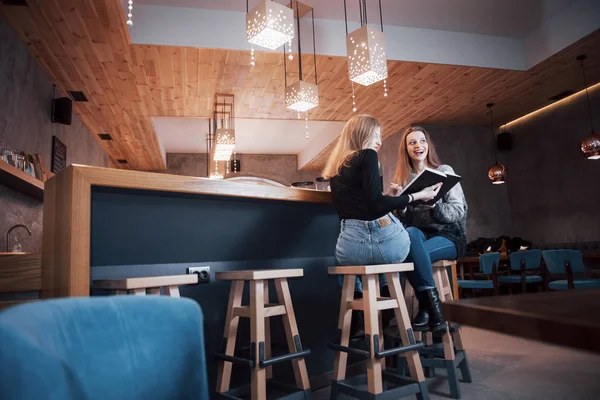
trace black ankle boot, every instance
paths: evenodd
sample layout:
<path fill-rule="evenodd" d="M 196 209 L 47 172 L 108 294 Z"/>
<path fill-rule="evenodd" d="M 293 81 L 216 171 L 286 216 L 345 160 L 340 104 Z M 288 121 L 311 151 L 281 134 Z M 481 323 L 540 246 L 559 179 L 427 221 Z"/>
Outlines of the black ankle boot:
<path fill-rule="evenodd" d="M 422 292 L 416 292 L 416 296 L 418 300 L 419 304 L 419 309 L 418 313 L 414 318 L 411 323 L 414 331 L 425 331 L 429 330 L 429 322 L 430 318 L 429 313 L 429 301 L 427 296 Z"/>
<path fill-rule="evenodd" d="M 446 328 L 446 322 L 443 318 L 441 310 L 441 304 L 438 291 L 435 288 L 424 291 L 427 296 L 429 304 L 429 327 L 432 332 L 438 331 Z"/>

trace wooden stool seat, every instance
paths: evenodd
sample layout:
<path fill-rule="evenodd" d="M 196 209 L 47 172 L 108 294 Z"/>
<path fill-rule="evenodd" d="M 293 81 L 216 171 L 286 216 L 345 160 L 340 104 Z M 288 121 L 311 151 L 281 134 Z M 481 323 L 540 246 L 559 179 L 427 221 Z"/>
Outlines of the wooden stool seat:
<path fill-rule="evenodd" d="M 445 269 L 450 266 L 450 275 L 452 282 L 451 289 L 453 294 L 453 298 L 456 300 L 460 299 L 459 292 L 457 270 L 457 261 L 453 260 L 441 260 L 432 264 L 433 270 L 440 269 Z"/>
<path fill-rule="evenodd" d="M 327 272 L 331 275 L 366 275 L 381 274 L 397 272 L 405 272 L 414 270 L 414 265 L 411 263 L 402 263 L 400 264 L 386 264 L 378 265 L 356 266 L 343 266 L 329 267 Z"/>
<path fill-rule="evenodd" d="M 264 269 L 262 270 L 242 270 L 238 271 L 216 272 L 216 280 L 240 280 L 245 281 L 268 280 L 284 278 L 303 277 L 303 269 Z"/>
<path fill-rule="evenodd" d="M 266 400 L 268 386 L 272 385 L 288 394 L 280 399 L 291 399 L 310 398 L 310 386 L 305 359 L 311 352 L 307 349 L 303 349 L 297 326 L 290 293 L 287 278 L 303 277 L 303 269 L 276 269 L 272 270 L 252 270 L 221 272 L 216 273 L 216 280 L 232 280 L 225 324 L 222 352 L 215 355 L 219 360 L 216 392 L 221 399 L 238 399 L 245 398 L 249 395 L 252 400 Z M 282 317 L 289 353 L 284 355 L 271 357 L 270 318 L 281 315 Z M 250 319 L 251 358 L 235 357 L 235 348 L 240 317 Z M 291 361 L 296 382 L 296 388 L 284 388 L 272 380 L 272 365 L 285 361 Z M 251 385 L 230 389 L 233 363 L 251 368 Z M 268 280 L 274 280 L 279 303 L 270 303 Z M 242 297 L 246 280 L 248 281 L 250 292 L 250 305 L 242 305 Z"/>
<path fill-rule="evenodd" d="M 453 325 L 449 321 L 446 330 L 442 332 L 441 344 L 433 344 L 433 335 L 429 332 L 423 332 L 424 338 L 425 348 L 420 351 L 421 355 L 421 362 L 426 371 L 427 376 L 431 377 L 435 376 L 435 368 L 443 368 L 447 370 L 447 373 L 451 397 L 458 400 L 461 396 L 458 378 L 456 368 L 460 369 L 463 381 L 469 383 L 472 381 L 470 369 L 466 353 L 464 349 L 460 325 Z M 449 301 L 453 301 L 453 291 L 451 287 L 447 272 L 447 266 L 456 266 L 456 261 L 446 260 L 433 263 L 432 270 L 435 283 L 442 302 Z M 405 299 L 411 310 L 413 317 L 418 311 L 418 303 L 413 288 L 408 284 L 405 293 Z M 416 332 L 417 340 L 421 340 L 421 332 Z M 453 286 L 456 290 L 457 285 Z"/>
<path fill-rule="evenodd" d="M 415 341 L 403 295 L 398 272 L 412 271 L 414 267 L 412 263 L 400 264 L 361 266 L 338 266 L 329 268 L 329 275 L 344 275 L 338 326 L 338 337 L 330 346 L 335 352 L 334 368 L 330 399 L 334 400 L 341 394 L 363 399 L 395 399 L 415 394 L 418 400 L 429 399 L 427 386 L 418 351 L 424 345 Z M 403 346 L 385 350 L 383 332 L 381 310 L 393 309 L 397 320 Z M 350 328 L 353 311 L 364 311 L 366 350 L 350 347 Z M 390 370 L 386 370 L 385 358 L 403 353 L 407 359 L 411 380 Z M 346 369 L 349 353 L 366 359 L 367 373 L 359 376 L 346 379 Z M 385 273 L 391 297 L 380 297 L 379 276 Z M 354 300 L 354 294 L 356 275 L 361 277 L 363 288 L 363 300 Z M 366 383 L 368 388 L 366 391 L 357 387 Z"/>
<path fill-rule="evenodd" d="M 96 280 L 92 282 L 92 289 L 103 289 L 110 290 L 115 294 L 123 294 L 127 293 L 137 295 L 146 295 L 146 290 L 150 290 L 150 294 L 159 295 L 161 287 L 165 294 L 172 297 L 180 297 L 179 290 L 179 285 L 198 284 L 198 274 L 188 274 L 184 275 L 170 275 L 164 276 L 142 277 Z"/>

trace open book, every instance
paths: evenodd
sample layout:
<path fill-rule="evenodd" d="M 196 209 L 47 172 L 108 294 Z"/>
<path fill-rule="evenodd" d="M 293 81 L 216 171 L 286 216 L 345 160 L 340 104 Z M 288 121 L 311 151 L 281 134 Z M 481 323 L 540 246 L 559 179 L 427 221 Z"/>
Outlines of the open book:
<path fill-rule="evenodd" d="M 453 188 L 458 183 L 462 180 L 461 176 L 449 173 L 445 173 L 429 168 L 425 168 L 423 171 L 407 184 L 400 194 L 403 195 L 413 194 L 441 182 L 442 186 L 434 199 L 426 202 L 419 200 L 415 201 L 413 204 L 417 205 L 418 204 L 433 205 Z"/>

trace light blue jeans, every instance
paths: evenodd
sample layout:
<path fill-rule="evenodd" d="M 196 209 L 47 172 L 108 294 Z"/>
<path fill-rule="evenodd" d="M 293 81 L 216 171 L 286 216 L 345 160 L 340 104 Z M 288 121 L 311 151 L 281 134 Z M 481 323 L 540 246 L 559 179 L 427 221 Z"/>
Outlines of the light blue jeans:
<path fill-rule="evenodd" d="M 414 270 L 406 273 L 406 278 L 417 293 L 423 290 L 435 288 L 435 282 L 432 273 L 432 263 L 442 260 L 455 260 L 457 257 L 457 250 L 455 244 L 445 237 L 439 236 L 434 236 L 428 239 L 422 231 L 414 227 L 408 227 L 407 231 L 410 237 L 410 252 L 407 258 L 406 262 L 414 262 Z"/>
<path fill-rule="evenodd" d="M 392 223 L 382 228 L 377 221 L 366 221 L 350 219 L 341 220 L 341 229 L 336 246 L 335 255 L 336 265 L 343 266 L 370 265 L 401 263 L 405 260 L 410 250 L 410 241 L 409 236 L 403 225 L 393 214 L 388 213 Z M 357 276 L 355 291 L 362 292 L 362 283 Z M 380 285 L 385 286 L 387 282 L 383 273 L 380 277 Z M 337 279 L 342 286 L 343 278 L 340 274 Z"/>

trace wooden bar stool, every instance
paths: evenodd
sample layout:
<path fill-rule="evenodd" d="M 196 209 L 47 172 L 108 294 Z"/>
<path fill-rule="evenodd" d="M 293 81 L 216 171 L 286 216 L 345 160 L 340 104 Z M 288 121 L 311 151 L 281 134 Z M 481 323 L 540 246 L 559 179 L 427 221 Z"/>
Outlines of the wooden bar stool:
<path fill-rule="evenodd" d="M 421 400 L 429 399 L 428 391 L 418 351 L 424 344 L 416 342 L 410 323 L 409 315 L 404 299 L 398 273 L 413 270 L 413 263 L 364 266 L 330 267 L 329 274 L 344 275 L 338 327 L 338 336 L 336 341 L 329 346 L 336 351 L 330 400 L 336 399 L 340 393 L 361 399 L 397 399 L 405 396 L 414 395 Z M 380 311 L 393 308 L 397 320 L 401 338 L 405 346 L 385 350 Z M 368 351 L 349 347 L 351 318 L 353 310 L 364 311 L 365 337 L 368 344 Z M 385 357 L 393 356 L 398 354 L 404 354 L 407 360 L 412 380 L 385 369 Z M 348 353 L 365 358 L 367 365 L 367 373 L 350 379 L 345 379 Z M 391 297 L 379 297 L 379 274 L 385 274 Z M 363 300 L 353 300 L 356 276 L 361 276 L 363 288 Z M 366 383 L 369 388 L 365 391 L 357 387 Z"/>
<path fill-rule="evenodd" d="M 435 368 L 446 368 L 451 397 L 458 400 L 461 396 L 456 368 L 460 369 L 463 381 L 467 383 L 472 383 L 470 368 L 463 344 L 461 326 L 457 324 L 453 325 L 449 322 L 446 331 L 442 333 L 441 343 L 434 343 L 432 332 L 424 332 L 422 339 L 421 332 L 416 332 L 417 341 L 423 339 L 425 347 L 420 351 L 422 364 L 425 369 L 427 377 L 435 377 Z M 453 301 L 453 291 L 450 285 L 446 268 L 457 261 L 442 260 L 433 264 L 433 277 L 442 302 Z M 407 285 L 406 292 L 406 301 L 413 317 L 418 311 L 418 303 L 412 286 Z"/>
<path fill-rule="evenodd" d="M 164 295 L 172 297 L 180 297 L 179 289 L 179 285 L 198 284 L 198 274 L 187 274 L 185 275 L 171 275 L 165 276 L 143 277 L 114 279 L 98 280 L 93 281 L 92 288 L 110 290 L 112 294 L 121 295 L 125 294 L 136 295 L 146 295 L 147 291 L 152 295 L 159 295 L 162 287 Z"/>
<path fill-rule="evenodd" d="M 310 350 L 303 349 L 297 326 L 290 293 L 287 278 L 303 277 L 303 269 L 276 269 L 274 270 L 256 270 L 216 272 L 216 280 L 232 280 L 225 324 L 222 353 L 215 355 L 220 359 L 217 382 L 217 392 L 223 399 L 239 399 L 250 394 L 251 400 L 263 400 L 267 398 L 267 389 L 273 388 L 286 393 L 281 399 L 311 399 L 310 385 L 305 360 L 304 358 L 310 354 Z M 271 358 L 270 326 L 269 317 L 282 315 L 289 353 Z M 251 359 L 234 356 L 239 317 L 249 318 L 251 334 Z M 272 380 L 272 365 L 286 361 L 292 361 L 296 384 L 296 387 L 282 384 Z M 251 385 L 230 390 L 231 378 L 233 363 L 240 364 L 251 368 Z M 268 280 L 274 280 L 279 304 L 269 304 Z M 245 281 L 249 281 L 250 297 L 250 305 L 242 305 L 242 297 Z"/>

